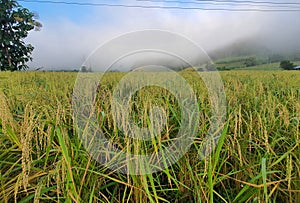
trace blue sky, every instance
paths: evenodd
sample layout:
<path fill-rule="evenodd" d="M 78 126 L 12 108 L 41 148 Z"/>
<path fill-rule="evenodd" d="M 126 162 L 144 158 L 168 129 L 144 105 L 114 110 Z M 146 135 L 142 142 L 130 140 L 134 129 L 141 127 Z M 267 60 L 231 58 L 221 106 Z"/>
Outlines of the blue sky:
<path fill-rule="evenodd" d="M 47 22 L 51 22 L 62 19 L 67 19 L 74 22 L 79 24 L 84 23 L 95 20 L 93 18 L 93 13 L 97 12 L 99 15 L 96 16 L 103 20 L 102 21 L 101 23 L 105 23 L 106 20 L 104 19 L 106 14 L 106 7 L 81 6 L 77 5 L 70 5 L 60 4 L 46 3 L 24 2 L 19 2 L 22 6 L 27 8 L 32 11 L 38 13 L 40 17 L 40 21 L 47 23 Z M 87 2 L 85 1 L 73 0 L 69 2 Z M 92 2 L 94 1 L 90 1 L 88 2 Z M 100 2 L 104 2 L 106 1 L 102 1 Z"/>
<path fill-rule="evenodd" d="M 281 46 L 290 42 L 292 46 L 299 46 L 290 39 L 298 38 L 300 31 L 300 12 L 288 13 L 237 12 L 213 11 L 187 10 L 152 9 L 132 8 L 83 6 L 56 4 L 24 2 L 18 2 L 23 6 L 39 14 L 39 20 L 43 25 L 42 31 L 36 32 L 31 32 L 27 40 L 27 42 L 32 44 L 35 48 L 33 55 L 34 60 L 29 64 L 33 69 L 42 66 L 48 69 L 63 68 L 76 68 L 80 67 L 90 53 L 97 47 L 107 41 L 124 33 L 147 29 L 159 29 L 177 33 L 183 35 L 192 40 L 208 51 L 217 49 L 241 39 L 256 36 L 261 40 L 271 46 L 275 42 Z M 104 1 L 102 0 L 89 0 L 85 1 L 75 0 L 64 0 L 71 2 L 82 2 L 120 4 L 132 5 L 189 6 L 205 6 L 209 9 L 209 5 L 205 5 L 144 2 L 138 2 L 134 0 Z M 220 8 L 235 8 L 230 6 L 219 5 Z"/>

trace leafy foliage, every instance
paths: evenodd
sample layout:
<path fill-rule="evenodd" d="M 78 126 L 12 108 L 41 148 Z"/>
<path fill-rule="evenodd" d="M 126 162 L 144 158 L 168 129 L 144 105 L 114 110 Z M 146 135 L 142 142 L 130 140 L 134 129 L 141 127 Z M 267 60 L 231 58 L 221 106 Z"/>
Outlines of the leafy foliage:
<path fill-rule="evenodd" d="M 285 70 L 292 70 L 294 66 L 294 64 L 288 60 L 284 60 L 280 62 L 280 68 L 284 69 Z"/>
<path fill-rule="evenodd" d="M 245 62 L 246 67 L 249 67 L 257 65 L 256 61 L 256 57 L 250 57 L 246 59 Z"/>
<path fill-rule="evenodd" d="M 28 33 L 35 28 L 37 31 L 42 26 L 40 22 L 35 21 L 35 14 L 31 12 L 26 8 L 21 7 L 16 1 L 12 0 L 0 0 L 0 24 L 1 28 L 0 33 L 0 70 L 10 70 L 12 71 L 26 69 L 29 67 L 25 63 L 32 59 L 30 55 L 34 49 L 32 45 L 24 43 L 23 39 L 27 37 Z"/>

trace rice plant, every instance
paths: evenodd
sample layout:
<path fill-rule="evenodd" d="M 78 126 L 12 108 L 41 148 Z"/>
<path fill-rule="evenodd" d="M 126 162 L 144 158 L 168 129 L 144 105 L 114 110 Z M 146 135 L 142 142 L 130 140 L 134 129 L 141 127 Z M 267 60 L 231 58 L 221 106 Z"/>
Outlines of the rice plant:
<path fill-rule="evenodd" d="M 199 109 L 199 122 L 196 135 L 190 148 L 181 159 L 168 167 L 163 167 L 153 174 L 122 174 L 100 163 L 92 157 L 80 138 L 78 129 L 74 125 L 72 106 L 72 97 L 77 73 L 9 72 L 0 72 L 0 202 L 156 202 L 300 202 L 300 149 L 299 145 L 300 115 L 300 72 L 294 71 L 261 72 L 251 71 L 230 71 L 221 73 L 227 98 L 227 115 L 218 144 L 208 158 L 201 159 L 201 147 L 211 124 L 212 105 L 205 86 L 196 73 L 190 72 L 179 73 L 188 81 L 196 96 Z M 155 106 L 161 107 L 166 113 L 160 122 L 165 124 L 153 138 L 147 141 L 138 141 L 127 136 L 119 127 L 115 121 L 111 103 L 116 85 L 127 73 L 106 73 L 102 79 L 96 97 L 95 110 L 99 127 L 107 138 L 122 151 L 139 154 L 151 153 L 155 154 L 171 144 L 180 128 L 181 110 L 176 97 L 166 90 L 158 87 L 145 87 L 131 96 L 129 117 L 138 127 L 151 128 L 151 108 Z"/>

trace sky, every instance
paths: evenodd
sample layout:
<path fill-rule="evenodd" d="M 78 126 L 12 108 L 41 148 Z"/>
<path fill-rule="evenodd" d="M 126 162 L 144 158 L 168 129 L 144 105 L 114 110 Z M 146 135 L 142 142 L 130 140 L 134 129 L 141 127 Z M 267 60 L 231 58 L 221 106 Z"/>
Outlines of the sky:
<path fill-rule="evenodd" d="M 251 38 L 266 46 L 271 49 L 278 50 L 285 49 L 300 50 L 299 34 L 300 30 L 300 0 L 292 0 L 288 1 L 278 0 L 269 0 L 273 2 L 296 3 L 290 5 L 286 4 L 284 5 L 274 4 L 270 5 L 278 7 L 269 8 L 270 4 L 250 4 L 237 4 L 233 3 L 229 4 L 214 2 L 214 5 L 204 4 L 199 1 L 178 1 L 162 2 L 155 0 L 151 2 L 130 0 L 107 1 L 103 0 L 61 0 L 67 2 L 96 3 L 148 6 L 187 7 L 198 7 L 206 9 L 218 8 L 225 9 L 299 9 L 297 12 L 269 12 L 247 11 L 220 11 L 189 9 L 155 9 L 118 7 L 100 6 L 87 6 L 31 2 L 18 1 L 21 5 L 38 14 L 39 20 L 43 25 L 41 31 L 31 31 L 26 41 L 35 47 L 33 54 L 33 61 L 28 64 L 32 69 L 43 67 L 46 69 L 76 69 L 80 68 L 87 58 L 96 48 L 109 41 L 123 34 L 136 31 L 151 29 L 162 30 L 179 34 L 193 41 L 200 47 L 209 52 L 220 49 L 239 40 Z"/>

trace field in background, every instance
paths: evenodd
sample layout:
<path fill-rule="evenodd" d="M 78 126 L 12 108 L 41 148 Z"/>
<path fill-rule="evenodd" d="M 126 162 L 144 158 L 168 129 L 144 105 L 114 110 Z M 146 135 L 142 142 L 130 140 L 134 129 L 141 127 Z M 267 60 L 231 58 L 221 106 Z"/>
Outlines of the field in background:
<path fill-rule="evenodd" d="M 190 150 L 179 162 L 160 172 L 139 176 L 116 173 L 104 167 L 91 158 L 82 145 L 73 126 L 71 99 L 77 73 L 7 72 L 0 72 L 0 202 L 146 202 L 300 202 L 300 149 L 299 145 L 300 117 L 300 71 L 257 72 L 253 71 L 225 71 L 220 73 L 224 83 L 228 103 L 226 124 L 217 148 L 207 160 L 199 160 L 199 148 L 210 125 L 210 102 L 205 88 L 194 72 L 184 72 L 180 73 L 188 80 L 196 93 L 201 113 L 197 136 Z M 148 115 L 144 108 L 148 109 L 154 104 L 162 106 L 166 110 L 169 129 L 161 132 L 161 140 L 155 140 L 150 143 L 149 148 L 154 144 L 161 147 L 170 140 L 180 127 L 178 120 L 180 110 L 171 94 L 159 88 L 146 88 L 134 95 L 132 117 L 141 126 L 147 127 Z M 99 122 L 107 137 L 113 140 L 126 150 L 126 144 L 131 141 L 124 138 L 118 130 L 110 112 L 110 102 L 113 89 L 119 80 L 126 73 L 110 73 L 105 76 L 100 88 L 98 104 Z"/>
<path fill-rule="evenodd" d="M 232 70 L 256 70 L 273 71 L 277 71 L 282 70 L 280 67 L 280 62 L 279 58 L 275 60 L 269 57 L 257 56 L 238 56 L 240 57 L 235 57 L 219 59 L 215 61 L 214 62 L 216 68 L 221 71 Z M 291 60 L 294 64 L 296 66 L 300 65 L 300 61 L 296 60 Z"/>

